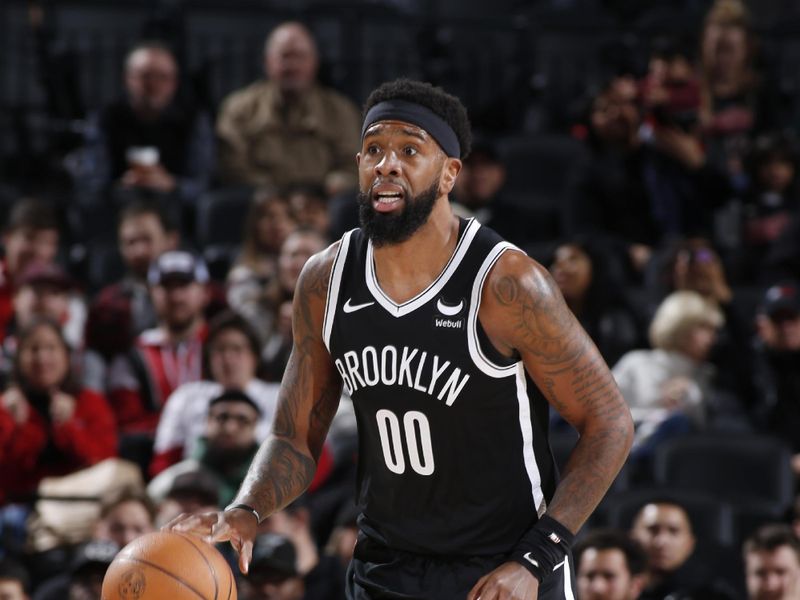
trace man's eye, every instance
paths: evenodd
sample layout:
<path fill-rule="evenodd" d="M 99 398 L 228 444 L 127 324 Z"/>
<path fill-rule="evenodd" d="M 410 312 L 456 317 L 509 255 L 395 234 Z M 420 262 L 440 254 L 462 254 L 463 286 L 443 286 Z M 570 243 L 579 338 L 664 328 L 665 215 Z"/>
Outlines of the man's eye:
<path fill-rule="evenodd" d="M 405 155 L 409 156 L 413 156 L 417 154 L 417 149 L 413 147 L 409 146 L 408 146 L 404 148 L 404 151 Z"/>
<path fill-rule="evenodd" d="M 369 145 L 367 149 L 367 153 L 371 155 L 375 155 L 379 152 L 379 148 L 375 145 Z"/>

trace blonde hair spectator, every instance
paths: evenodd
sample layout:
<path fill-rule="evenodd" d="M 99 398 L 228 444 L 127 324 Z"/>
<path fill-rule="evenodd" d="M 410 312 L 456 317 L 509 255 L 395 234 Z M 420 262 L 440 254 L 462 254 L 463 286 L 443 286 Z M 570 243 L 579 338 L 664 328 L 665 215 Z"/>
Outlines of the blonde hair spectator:
<path fill-rule="evenodd" d="M 649 328 L 649 339 L 652 346 L 659 349 L 671 351 L 681 351 L 685 345 L 689 334 L 697 325 L 705 325 L 718 330 L 724 323 L 724 317 L 720 309 L 713 303 L 696 292 L 690 291 L 679 291 L 671 294 L 661 303 L 656 312 Z"/>

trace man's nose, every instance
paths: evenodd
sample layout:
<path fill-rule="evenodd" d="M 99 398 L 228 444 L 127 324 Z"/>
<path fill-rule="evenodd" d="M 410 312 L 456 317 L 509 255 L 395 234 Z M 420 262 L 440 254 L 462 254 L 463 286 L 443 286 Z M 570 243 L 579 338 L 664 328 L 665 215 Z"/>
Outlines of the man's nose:
<path fill-rule="evenodd" d="M 376 165 L 375 170 L 376 174 L 383 176 L 391 175 L 394 176 L 398 175 L 400 171 L 401 165 L 396 153 L 392 151 L 387 151 Z"/>

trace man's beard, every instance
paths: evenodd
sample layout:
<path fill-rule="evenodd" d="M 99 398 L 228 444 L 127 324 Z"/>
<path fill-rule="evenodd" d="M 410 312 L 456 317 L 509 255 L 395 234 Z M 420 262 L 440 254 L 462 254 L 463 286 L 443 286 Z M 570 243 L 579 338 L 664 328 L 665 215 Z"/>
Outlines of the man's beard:
<path fill-rule="evenodd" d="M 437 177 L 431 187 L 412 198 L 406 196 L 405 205 L 399 214 L 383 213 L 376 211 L 372 205 L 372 194 L 360 192 L 358 196 L 359 216 L 361 227 L 375 247 L 390 244 L 396 244 L 408 240 L 420 227 L 426 223 L 432 211 L 438 196 L 439 178 Z"/>
<path fill-rule="evenodd" d="M 210 467 L 220 473 L 227 473 L 240 468 L 244 465 L 248 464 L 254 451 L 256 445 L 254 441 L 253 445 L 246 447 L 220 447 L 213 444 L 209 443 L 203 456 L 202 462 Z"/>

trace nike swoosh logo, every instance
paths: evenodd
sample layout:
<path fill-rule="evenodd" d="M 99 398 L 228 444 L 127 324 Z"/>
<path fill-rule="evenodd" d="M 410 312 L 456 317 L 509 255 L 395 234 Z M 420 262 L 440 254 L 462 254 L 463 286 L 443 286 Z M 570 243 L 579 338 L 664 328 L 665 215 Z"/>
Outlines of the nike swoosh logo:
<path fill-rule="evenodd" d="M 351 298 L 346 301 L 343 307 L 343 311 L 346 313 L 352 313 L 372 305 L 376 302 L 373 301 L 356 305 L 351 305 Z"/>
<path fill-rule="evenodd" d="M 522 557 L 529 562 L 534 566 L 538 568 L 540 567 L 539 562 L 534 559 L 530 556 L 531 552 L 528 552 Z"/>
<path fill-rule="evenodd" d="M 554 571 L 561 567 L 565 565 L 566 560 L 563 561 L 557 564 L 553 567 L 553 571 Z"/>
<path fill-rule="evenodd" d="M 448 316 L 454 316 L 461 312 L 464 306 L 464 302 L 462 299 L 458 304 L 454 306 L 450 306 L 443 303 L 440 298 L 437 302 L 437 310 L 442 314 Z"/>

